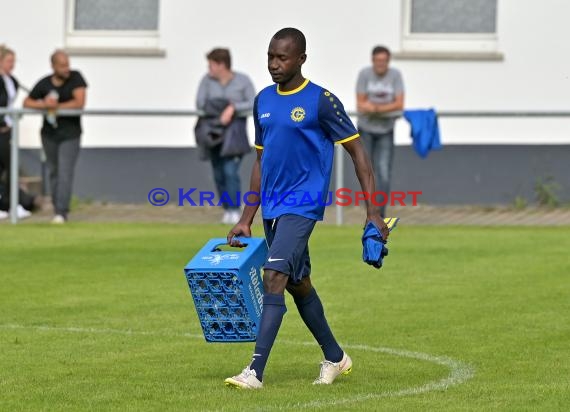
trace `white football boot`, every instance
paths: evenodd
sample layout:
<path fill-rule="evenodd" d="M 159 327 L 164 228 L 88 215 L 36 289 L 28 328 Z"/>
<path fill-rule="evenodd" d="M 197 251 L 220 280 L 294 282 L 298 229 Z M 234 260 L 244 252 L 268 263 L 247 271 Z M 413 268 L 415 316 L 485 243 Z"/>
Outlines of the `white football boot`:
<path fill-rule="evenodd" d="M 330 361 L 324 360 L 321 364 L 320 374 L 318 378 L 312 383 L 316 385 L 321 384 L 332 384 L 336 378 L 340 375 L 348 375 L 352 370 L 352 360 L 347 354 L 343 352 L 343 357 L 340 361 L 335 363 Z"/>
<path fill-rule="evenodd" d="M 255 370 L 251 369 L 248 365 L 240 374 L 229 378 L 225 379 L 224 383 L 230 387 L 242 389 L 260 389 L 263 387 L 263 383 L 259 380 L 257 378 Z"/>

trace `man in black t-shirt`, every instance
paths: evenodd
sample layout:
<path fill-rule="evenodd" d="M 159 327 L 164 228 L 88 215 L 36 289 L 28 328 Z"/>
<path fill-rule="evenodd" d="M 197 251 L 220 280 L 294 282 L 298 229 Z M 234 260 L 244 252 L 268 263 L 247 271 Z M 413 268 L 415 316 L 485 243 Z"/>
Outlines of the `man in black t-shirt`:
<path fill-rule="evenodd" d="M 79 116 L 65 117 L 57 117 L 56 113 L 58 109 L 81 109 L 85 106 L 87 84 L 82 76 L 78 71 L 70 70 L 68 55 L 64 51 L 56 50 L 51 57 L 53 73 L 41 79 L 34 87 L 24 102 L 24 107 L 47 110 L 41 131 L 42 143 L 49 169 L 50 187 L 55 214 L 52 223 L 65 223 L 69 210 L 72 188 L 74 170 L 80 148 L 81 124 Z"/>

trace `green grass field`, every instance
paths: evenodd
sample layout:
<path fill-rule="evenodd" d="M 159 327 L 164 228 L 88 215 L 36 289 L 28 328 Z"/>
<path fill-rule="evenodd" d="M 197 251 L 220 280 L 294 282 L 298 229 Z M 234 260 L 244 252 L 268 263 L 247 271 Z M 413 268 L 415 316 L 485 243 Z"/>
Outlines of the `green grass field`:
<path fill-rule="evenodd" d="M 235 391 L 223 386 L 223 379 L 240 371 L 248 362 L 254 344 L 212 344 L 204 341 L 182 269 L 208 238 L 224 236 L 227 229 L 220 225 L 188 226 L 160 224 L 72 224 L 62 227 L 43 225 L 2 226 L 0 232 L 0 411 L 75 410 L 316 410 L 479 410 L 570 410 L 570 228 L 407 227 L 403 221 L 392 235 L 384 268 L 378 271 L 361 263 L 360 227 L 317 226 L 311 241 L 314 281 L 335 334 L 354 360 L 354 372 L 329 387 L 315 387 L 310 384 L 318 374 L 321 352 L 302 322 L 292 301 L 288 298 L 288 310 L 267 368 L 262 392 Z M 262 235 L 256 226 L 254 235 Z"/>

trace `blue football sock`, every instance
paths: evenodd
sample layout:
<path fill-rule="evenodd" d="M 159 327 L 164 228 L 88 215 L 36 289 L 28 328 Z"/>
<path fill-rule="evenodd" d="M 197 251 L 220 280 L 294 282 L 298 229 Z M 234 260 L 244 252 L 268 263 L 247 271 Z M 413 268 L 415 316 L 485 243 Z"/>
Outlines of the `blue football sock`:
<path fill-rule="evenodd" d="M 295 299 L 296 305 L 303 320 L 323 350 L 324 358 L 329 361 L 334 362 L 339 362 L 343 356 L 343 351 L 338 344 L 333 335 L 329 327 L 324 314 L 324 310 L 320 299 L 314 287 L 305 298 Z"/>
<path fill-rule="evenodd" d="M 257 337 L 254 355 L 249 368 L 255 370 L 257 378 L 261 381 L 263 376 L 263 372 L 265 368 L 271 349 L 276 337 L 286 310 L 284 295 L 274 294 L 264 294 L 263 299 L 263 308 L 259 330 Z"/>

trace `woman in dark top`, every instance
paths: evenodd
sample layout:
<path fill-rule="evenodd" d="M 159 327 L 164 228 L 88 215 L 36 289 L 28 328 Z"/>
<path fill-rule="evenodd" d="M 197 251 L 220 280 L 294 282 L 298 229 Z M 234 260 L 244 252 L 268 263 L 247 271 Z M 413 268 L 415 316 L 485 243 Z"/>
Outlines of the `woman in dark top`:
<path fill-rule="evenodd" d="M 8 216 L 7 212 L 10 205 L 9 197 L 10 193 L 10 174 L 11 152 L 10 147 L 11 137 L 12 119 L 7 115 L 0 115 L 0 219 Z M 4 47 L 0 45 L 0 107 L 12 107 L 17 95 L 19 84 L 15 77 L 11 74 L 15 63 L 15 54 L 13 50 Z M 18 218 L 24 218 L 30 216 L 30 211 L 34 209 L 36 205 L 36 196 L 31 195 L 19 189 L 19 205 L 17 211 Z"/>

